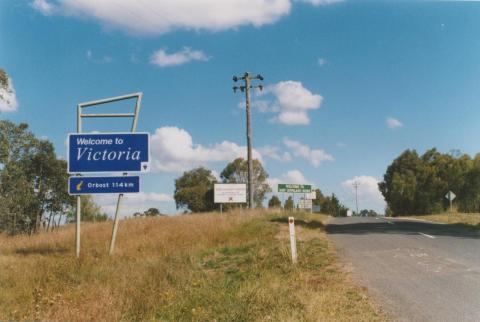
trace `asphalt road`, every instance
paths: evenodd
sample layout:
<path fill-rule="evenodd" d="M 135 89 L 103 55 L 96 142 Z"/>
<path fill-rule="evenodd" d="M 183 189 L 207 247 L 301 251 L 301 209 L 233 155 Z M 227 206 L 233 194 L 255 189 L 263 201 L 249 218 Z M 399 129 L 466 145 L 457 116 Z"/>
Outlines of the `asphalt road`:
<path fill-rule="evenodd" d="M 383 309 L 396 321 L 480 321 L 480 232 L 456 225 L 448 225 L 406 220 L 381 218 L 354 218 L 334 218 L 326 228 L 329 236 L 336 246 L 342 260 L 352 273 L 354 278 L 367 288 Z"/>

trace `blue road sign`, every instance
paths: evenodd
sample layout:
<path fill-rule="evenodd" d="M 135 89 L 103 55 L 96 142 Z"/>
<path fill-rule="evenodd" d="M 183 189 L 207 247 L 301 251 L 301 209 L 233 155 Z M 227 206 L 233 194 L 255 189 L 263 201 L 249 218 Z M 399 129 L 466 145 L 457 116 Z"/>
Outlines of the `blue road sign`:
<path fill-rule="evenodd" d="M 78 177 L 69 177 L 69 195 L 96 194 L 104 194 L 113 193 L 117 194 L 122 193 L 139 193 L 139 176 L 126 176 L 104 177 Z"/>
<path fill-rule="evenodd" d="M 68 152 L 68 173 L 83 173 L 88 172 L 92 173 L 113 172 L 144 172 L 149 171 L 149 133 L 106 133 L 104 134 L 69 134 L 68 143 L 69 143 Z"/>

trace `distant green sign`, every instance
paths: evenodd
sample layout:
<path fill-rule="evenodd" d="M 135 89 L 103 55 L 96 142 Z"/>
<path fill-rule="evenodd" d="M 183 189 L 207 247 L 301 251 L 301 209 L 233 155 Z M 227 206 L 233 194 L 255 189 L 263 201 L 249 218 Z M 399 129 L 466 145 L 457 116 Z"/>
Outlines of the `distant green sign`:
<path fill-rule="evenodd" d="M 311 191 L 311 185 L 293 184 L 278 184 L 278 192 L 295 193 L 310 193 Z"/>

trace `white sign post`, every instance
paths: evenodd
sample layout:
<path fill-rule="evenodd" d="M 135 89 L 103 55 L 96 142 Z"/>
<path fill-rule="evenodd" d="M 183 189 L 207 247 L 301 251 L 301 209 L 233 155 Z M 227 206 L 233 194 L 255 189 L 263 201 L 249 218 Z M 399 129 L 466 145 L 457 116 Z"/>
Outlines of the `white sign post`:
<path fill-rule="evenodd" d="M 452 210 L 452 202 L 456 197 L 456 195 L 451 191 L 450 191 L 445 195 L 445 199 L 446 198 L 449 200 L 450 204 L 450 212 L 454 212 Z"/>
<path fill-rule="evenodd" d="M 288 218 L 289 226 L 290 241 L 291 249 L 291 253 L 293 265 L 297 263 L 297 254 L 296 241 L 295 234 L 294 217 L 290 217 Z"/>
<path fill-rule="evenodd" d="M 214 184 L 214 203 L 220 203 L 220 210 L 222 213 L 222 203 L 247 203 L 246 190 L 246 184 L 241 184 Z"/>

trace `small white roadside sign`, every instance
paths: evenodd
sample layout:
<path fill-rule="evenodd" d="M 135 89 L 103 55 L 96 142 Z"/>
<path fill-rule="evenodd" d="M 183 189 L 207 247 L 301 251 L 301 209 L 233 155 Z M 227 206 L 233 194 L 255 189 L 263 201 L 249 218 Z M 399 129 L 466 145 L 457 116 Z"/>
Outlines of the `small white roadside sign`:
<path fill-rule="evenodd" d="M 247 199 L 246 194 L 246 184 L 214 184 L 214 203 L 246 203 Z"/>
<path fill-rule="evenodd" d="M 450 212 L 454 211 L 453 210 L 453 207 L 452 202 L 456 197 L 456 195 L 451 191 L 450 191 L 444 196 L 449 200 L 450 206 Z"/>
<path fill-rule="evenodd" d="M 312 209 L 312 200 L 310 199 L 300 199 L 300 200 L 298 205 L 299 209 Z"/>
<path fill-rule="evenodd" d="M 306 193 L 306 199 L 308 199 L 312 200 L 316 199 L 316 192 L 317 191 L 313 190 L 309 193 Z"/>
<path fill-rule="evenodd" d="M 445 196 L 445 198 L 449 200 L 449 201 L 453 201 L 456 197 L 456 195 L 451 191 L 449 191 Z"/>

